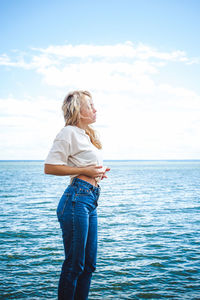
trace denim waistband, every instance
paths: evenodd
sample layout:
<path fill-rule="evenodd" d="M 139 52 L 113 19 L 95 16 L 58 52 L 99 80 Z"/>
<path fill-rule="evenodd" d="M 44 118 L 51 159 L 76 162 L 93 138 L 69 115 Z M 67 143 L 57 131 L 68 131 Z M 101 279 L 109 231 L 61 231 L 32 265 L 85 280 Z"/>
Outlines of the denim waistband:
<path fill-rule="evenodd" d="M 86 181 L 79 178 L 73 178 L 72 183 L 71 181 L 71 185 L 80 185 L 88 188 L 93 191 L 100 192 L 101 188 L 98 184 L 98 187 L 95 186 Z"/>

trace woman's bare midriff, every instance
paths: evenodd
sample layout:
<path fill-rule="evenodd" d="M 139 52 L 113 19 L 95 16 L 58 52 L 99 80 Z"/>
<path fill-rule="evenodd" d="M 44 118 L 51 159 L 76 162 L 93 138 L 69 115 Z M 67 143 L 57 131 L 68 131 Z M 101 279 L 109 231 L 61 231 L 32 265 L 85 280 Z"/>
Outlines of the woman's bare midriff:
<path fill-rule="evenodd" d="M 96 180 L 93 178 L 89 177 L 85 175 L 79 175 L 75 177 L 78 178 L 88 182 L 93 185 L 97 187 L 98 186 Z"/>

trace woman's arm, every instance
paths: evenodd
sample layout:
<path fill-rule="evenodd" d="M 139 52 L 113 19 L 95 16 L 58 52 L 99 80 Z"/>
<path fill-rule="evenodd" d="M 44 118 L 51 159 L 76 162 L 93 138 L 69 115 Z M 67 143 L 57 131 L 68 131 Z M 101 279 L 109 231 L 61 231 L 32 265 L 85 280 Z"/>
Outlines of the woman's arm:
<path fill-rule="evenodd" d="M 97 166 L 79 167 L 72 167 L 64 165 L 58 165 L 48 164 L 44 164 L 44 173 L 47 174 L 60 176 L 73 175 L 85 175 L 91 177 L 95 177 L 103 175 L 104 172 L 100 171 L 99 169 L 103 167 L 101 166 Z"/>

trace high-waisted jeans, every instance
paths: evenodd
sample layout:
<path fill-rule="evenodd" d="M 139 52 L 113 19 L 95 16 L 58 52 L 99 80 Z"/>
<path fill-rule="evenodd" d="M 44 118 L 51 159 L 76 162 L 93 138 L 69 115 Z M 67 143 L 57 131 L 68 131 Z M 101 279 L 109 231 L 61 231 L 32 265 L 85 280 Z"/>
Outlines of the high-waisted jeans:
<path fill-rule="evenodd" d="M 65 257 L 62 267 L 58 288 L 58 300 L 70 300 L 74 299 L 79 300 L 84 300 L 88 299 L 90 285 L 92 274 L 96 268 L 97 246 L 97 212 L 98 200 L 100 193 L 100 187 L 96 187 L 85 181 L 78 178 L 74 178 L 71 184 L 66 188 L 59 202 L 57 209 L 57 216 L 61 226 L 64 247 Z"/>

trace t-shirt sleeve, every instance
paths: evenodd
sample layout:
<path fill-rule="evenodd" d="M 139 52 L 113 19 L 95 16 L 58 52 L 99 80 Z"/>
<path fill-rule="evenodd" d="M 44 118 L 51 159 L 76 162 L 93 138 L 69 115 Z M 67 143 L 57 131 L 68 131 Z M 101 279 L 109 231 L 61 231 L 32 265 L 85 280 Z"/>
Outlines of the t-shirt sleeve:
<path fill-rule="evenodd" d="M 70 143 L 65 140 L 56 138 L 54 141 L 52 146 L 46 158 L 44 163 L 46 164 L 50 164 L 67 165 L 68 163 L 68 158 L 70 154 Z"/>

